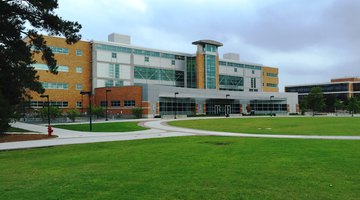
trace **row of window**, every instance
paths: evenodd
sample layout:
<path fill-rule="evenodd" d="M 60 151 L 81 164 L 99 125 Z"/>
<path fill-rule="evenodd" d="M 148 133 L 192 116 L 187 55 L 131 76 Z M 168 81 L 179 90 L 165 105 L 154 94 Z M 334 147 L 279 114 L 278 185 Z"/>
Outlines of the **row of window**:
<path fill-rule="evenodd" d="M 133 107 L 137 104 L 135 104 L 135 100 L 124 100 L 124 107 Z M 120 107 L 121 105 L 121 101 L 117 100 L 113 100 L 115 101 L 111 101 L 111 107 Z M 102 107 L 106 107 L 108 103 L 109 102 L 104 101 L 100 101 L 100 106 Z"/>
<path fill-rule="evenodd" d="M 278 76 L 278 74 L 274 73 L 266 73 L 266 76 L 271 77 L 277 78 Z"/>
<path fill-rule="evenodd" d="M 42 82 L 42 85 L 44 89 L 53 89 L 68 90 L 69 86 L 69 84 L 67 83 L 63 83 L 47 82 Z M 76 90 L 82 90 L 82 84 L 76 84 Z"/>
<path fill-rule="evenodd" d="M 53 106 L 61 108 L 67 108 L 68 106 L 68 102 L 66 101 L 50 101 L 50 106 Z M 31 107 L 34 108 L 39 108 L 47 106 L 47 102 L 45 101 L 31 101 L 30 104 Z"/>
<path fill-rule="evenodd" d="M 134 78 L 137 79 L 157 80 L 169 81 L 173 81 L 184 80 L 184 72 L 182 71 L 178 71 L 165 69 L 153 68 L 149 68 L 145 67 L 135 66 L 134 69 Z"/>
<path fill-rule="evenodd" d="M 101 50 L 116 52 L 128 53 L 130 54 L 132 53 L 140 55 L 150 56 L 155 57 L 159 57 L 171 59 L 180 60 L 185 60 L 185 56 L 179 55 L 170 54 L 144 50 L 139 49 L 135 49 L 124 47 L 115 46 L 100 44 L 96 44 L 94 45 L 96 49 Z M 113 57 L 114 59 L 114 55 L 112 53 Z M 115 57 L 116 59 L 116 56 Z"/>
<path fill-rule="evenodd" d="M 261 66 L 253 65 L 246 64 L 236 63 L 223 61 L 219 61 L 219 65 L 224 66 L 238 67 L 243 68 L 258 70 L 261 70 L 262 68 Z"/>
<path fill-rule="evenodd" d="M 34 67 L 35 70 L 49 70 L 49 66 L 45 64 L 37 63 L 33 64 L 30 66 Z M 69 68 L 68 66 L 60 65 L 59 65 L 57 69 L 58 72 L 69 72 Z M 77 66 L 76 69 L 76 73 L 82 73 L 82 68 L 81 66 Z"/>
<path fill-rule="evenodd" d="M 268 86 L 266 87 L 272 87 L 277 88 L 279 86 L 277 84 L 269 83 L 265 84 Z"/>

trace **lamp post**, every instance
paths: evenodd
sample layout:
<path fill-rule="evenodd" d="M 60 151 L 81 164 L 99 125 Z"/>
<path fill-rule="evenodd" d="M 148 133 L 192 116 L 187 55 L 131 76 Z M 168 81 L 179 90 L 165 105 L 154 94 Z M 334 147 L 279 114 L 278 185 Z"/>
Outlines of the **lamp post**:
<path fill-rule="evenodd" d="M 52 136 L 51 135 L 53 131 L 50 124 L 50 108 L 49 95 L 40 95 L 41 98 L 47 98 L 47 105 L 48 109 L 47 107 L 48 122 L 48 136 Z"/>
<path fill-rule="evenodd" d="M 108 121 L 108 92 L 112 92 L 110 91 L 112 90 L 108 89 L 106 91 L 106 117 L 105 121 Z"/>
<path fill-rule="evenodd" d="M 274 97 L 275 96 L 270 96 L 270 106 L 271 104 L 270 112 L 271 110 L 270 115 L 273 116 L 273 107 L 272 100 Z"/>
<path fill-rule="evenodd" d="M 89 110 L 90 108 L 89 112 L 90 116 L 89 115 L 90 123 L 90 131 L 92 131 L 92 110 L 91 95 L 92 95 L 91 91 L 81 91 L 80 94 L 83 95 L 87 94 L 89 98 Z"/>
<path fill-rule="evenodd" d="M 177 103 L 176 95 L 180 94 L 177 92 L 174 93 L 175 98 L 175 102 L 174 115 L 174 119 L 176 119 Z"/>
<path fill-rule="evenodd" d="M 47 111 L 48 115 L 47 113 L 48 117 L 48 126 L 50 126 L 50 111 L 49 106 L 50 108 L 49 103 L 49 95 L 40 95 L 41 98 L 47 98 L 47 107 L 48 107 Z"/>
<path fill-rule="evenodd" d="M 225 107 L 225 113 L 226 117 L 229 117 L 229 115 L 226 105 Z M 228 94 L 226 94 L 226 101 L 230 95 Z"/>

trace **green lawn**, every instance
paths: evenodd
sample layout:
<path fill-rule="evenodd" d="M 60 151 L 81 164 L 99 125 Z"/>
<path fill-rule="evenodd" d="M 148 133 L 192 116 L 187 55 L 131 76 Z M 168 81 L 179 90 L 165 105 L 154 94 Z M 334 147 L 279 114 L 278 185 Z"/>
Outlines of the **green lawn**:
<path fill-rule="evenodd" d="M 12 127 L 9 128 L 9 130 L 8 128 L 6 132 L 31 132 L 28 130 L 23 129 Z"/>
<path fill-rule="evenodd" d="M 344 117 L 287 117 L 288 118 L 280 117 L 267 117 L 265 118 L 233 118 L 209 119 L 177 121 L 169 122 L 170 125 L 183 127 L 197 129 L 217 131 L 227 132 L 244 133 L 269 134 L 280 134 L 303 135 L 337 135 L 360 136 L 360 118 Z"/>
<path fill-rule="evenodd" d="M 304 140 L 249 138 L 219 137 L 199 136 L 197 137 L 185 137 L 89 144 L 63 146 L 48 148 L 0 152 L 0 192 L 2 200 L 27 199 L 87 199 L 203 199 L 287 199 L 334 199 L 345 200 L 358 199 L 360 195 L 360 175 L 359 171 L 360 159 L 360 148 L 359 141 L 328 140 Z"/>
<path fill-rule="evenodd" d="M 114 122 L 112 123 L 93 123 L 92 126 L 92 131 L 95 132 L 121 132 L 136 131 L 147 130 L 147 128 L 136 125 L 139 123 L 137 122 Z M 89 131 L 89 124 L 72 124 L 70 125 L 55 125 L 52 127 L 71 130 L 80 131 Z"/>

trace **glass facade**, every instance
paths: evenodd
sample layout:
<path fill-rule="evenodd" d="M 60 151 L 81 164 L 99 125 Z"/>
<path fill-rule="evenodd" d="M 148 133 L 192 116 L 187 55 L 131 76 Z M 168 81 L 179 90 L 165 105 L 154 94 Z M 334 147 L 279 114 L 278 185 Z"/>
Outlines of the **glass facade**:
<path fill-rule="evenodd" d="M 153 80 L 166 81 L 171 81 L 175 83 L 173 84 L 179 87 L 184 87 L 184 73 L 183 71 L 179 71 L 164 69 L 135 66 L 134 69 L 134 78 L 137 79 Z"/>
<path fill-rule="evenodd" d="M 254 100 L 250 102 L 250 110 L 255 112 L 256 115 L 256 113 L 260 113 L 283 112 L 287 112 L 287 104 L 280 103 L 275 101 L 266 101 Z"/>
<path fill-rule="evenodd" d="M 322 90 L 322 92 L 347 92 L 349 89 L 349 83 L 334 83 L 334 84 L 316 85 L 302 86 L 286 87 L 285 90 L 287 92 L 307 93 L 309 93 L 312 88 L 315 87 L 320 87 Z"/>
<path fill-rule="evenodd" d="M 205 46 L 204 50 L 207 52 L 216 52 L 217 51 L 217 47 L 213 45 L 207 44 L 205 44 Z"/>
<path fill-rule="evenodd" d="M 175 98 L 165 97 L 160 97 L 160 115 L 171 115 L 175 114 L 175 110 L 176 110 L 176 114 L 181 115 L 191 115 L 195 114 L 196 108 L 196 106 L 195 99 L 189 98 L 176 98 L 176 100 L 175 102 Z"/>
<path fill-rule="evenodd" d="M 258 70 L 262 70 L 262 67 L 257 65 L 253 65 L 240 63 L 231 62 L 223 61 L 219 61 L 219 65 L 224 66 L 236 67 L 249 69 Z"/>
<path fill-rule="evenodd" d="M 243 91 L 244 89 L 244 81 L 243 77 L 232 76 L 224 75 L 219 75 L 220 83 L 220 90 L 224 90 L 239 91 Z"/>
<path fill-rule="evenodd" d="M 206 114 L 209 115 L 225 115 L 226 113 L 231 114 L 240 114 L 240 103 L 238 100 L 228 99 L 209 99 L 207 100 L 206 101 Z"/>
<path fill-rule="evenodd" d="M 187 57 L 186 69 L 187 83 L 187 87 L 190 88 L 196 88 L 196 57 Z"/>
<path fill-rule="evenodd" d="M 216 56 L 214 55 L 205 55 L 205 88 L 210 89 L 216 89 Z"/>

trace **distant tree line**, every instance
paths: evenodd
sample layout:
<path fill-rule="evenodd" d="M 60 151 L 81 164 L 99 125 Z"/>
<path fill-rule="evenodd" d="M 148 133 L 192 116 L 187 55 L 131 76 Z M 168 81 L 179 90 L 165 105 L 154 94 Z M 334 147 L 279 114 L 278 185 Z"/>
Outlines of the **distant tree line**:
<path fill-rule="evenodd" d="M 313 87 L 308 95 L 301 98 L 300 102 L 299 100 L 299 105 L 301 113 L 303 114 L 308 111 L 312 111 L 313 116 L 314 115 L 318 112 L 324 112 L 322 111 L 330 112 L 334 112 L 336 113 L 336 115 L 339 110 L 347 110 L 352 116 L 356 113 L 360 111 L 360 98 L 358 97 L 353 97 L 347 98 L 344 100 L 337 99 L 335 96 L 330 96 L 324 97 L 324 95 L 321 88 L 319 87 Z"/>

